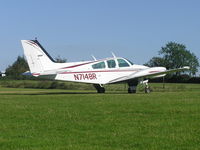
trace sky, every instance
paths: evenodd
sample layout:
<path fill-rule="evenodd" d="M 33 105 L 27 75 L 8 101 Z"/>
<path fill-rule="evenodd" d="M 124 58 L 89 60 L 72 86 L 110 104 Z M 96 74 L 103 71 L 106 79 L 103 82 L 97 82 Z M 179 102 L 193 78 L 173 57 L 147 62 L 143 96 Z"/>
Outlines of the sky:
<path fill-rule="evenodd" d="M 54 58 L 58 56 L 65 58 L 69 61 L 92 60 L 91 54 L 98 58 L 112 57 L 111 52 L 118 56 L 127 58 L 136 64 L 143 64 L 150 60 L 153 56 L 158 56 L 158 51 L 169 42 L 171 41 L 186 45 L 187 49 L 194 53 L 200 59 L 200 0 L 15 0 L 1 0 L 0 7 L 0 45 L 0 70 L 4 70 L 16 60 L 17 56 L 23 56 L 23 50 L 20 40 L 29 40 L 37 38 L 38 40 L 49 53 Z"/>

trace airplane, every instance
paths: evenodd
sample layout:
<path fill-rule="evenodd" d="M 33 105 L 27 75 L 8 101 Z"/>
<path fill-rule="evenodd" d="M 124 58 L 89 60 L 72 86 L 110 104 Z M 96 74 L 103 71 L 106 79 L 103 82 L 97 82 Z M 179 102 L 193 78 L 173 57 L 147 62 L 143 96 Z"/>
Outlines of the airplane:
<path fill-rule="evenodd" d="M 138 84 L 145 84 L 145 93 L 149 93 L 150 89 L 148 84 L 148 80 L 152 78 L 157 78 L 165 76 L 166 74 L 183 71 L 191 69 L 187 66 L 180 68 L 172 69 L 168 70 L 164 67 L 146 67 L 148 66 L 134 64 L 129 60 L 122 57 L 116 57 L 113 53 L 113 57 L 98 60 L 93 56 L 94 60 L 88 61 L 74 62 L 60 63 L 56 63 L 54 59 L 52 58 L 38 41 L 37 39 L 33 40 L 21 40 L 22 46 L 24 50 L 24 54 L 27 60 L 31 75 L 38 77 L 46 78 L 56 80 L 77 82 L 93 84 L 98 93 L 105 93 L 104 85 L 108 84 L 121 83 L 127 83 L 129 87 L 128 88 L 128 93 L 136 93 L 136 88 Z"/>

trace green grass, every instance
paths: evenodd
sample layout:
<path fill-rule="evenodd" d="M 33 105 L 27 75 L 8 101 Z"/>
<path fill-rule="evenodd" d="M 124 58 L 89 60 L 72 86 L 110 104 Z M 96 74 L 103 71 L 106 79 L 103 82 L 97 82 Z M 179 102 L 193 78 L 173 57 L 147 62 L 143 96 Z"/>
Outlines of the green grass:
<path fill-rule="evenodd" d="M 152 84 L 153 93 L 147 94 L 140 92 L 134 95 L 125 93 L 126 91 L 115 92 L 109 91 L 105 94 L 96 94 L 94 90 L 85 91 L 81 90 L 77 91 L 69 90 L 24 89 L 6 88 L 0 88 L 0 149 L 5 150 L 95 150 L 105 150 L 148 149 L 152 150 L 169 149 L 199 149 L 200 145 L 200 85 L 182 84 L 167 84 L 164 91 L 161 90 L 162 84 Z"/>

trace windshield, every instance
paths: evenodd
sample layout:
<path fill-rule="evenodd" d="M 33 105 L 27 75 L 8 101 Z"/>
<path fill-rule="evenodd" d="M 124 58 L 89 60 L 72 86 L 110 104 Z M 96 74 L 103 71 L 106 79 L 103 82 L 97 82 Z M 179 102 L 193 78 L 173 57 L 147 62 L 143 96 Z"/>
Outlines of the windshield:
<path fill-rule="evenodd" d="M 126 59 L 131 65 L 134 65 L 130 60 Z"/>
<path fill-rule="evenodd" d="M 118 66 L 121 67 L 129 67 L 130 65 L 123 59 L 117 59 L 118 63 Z"/>

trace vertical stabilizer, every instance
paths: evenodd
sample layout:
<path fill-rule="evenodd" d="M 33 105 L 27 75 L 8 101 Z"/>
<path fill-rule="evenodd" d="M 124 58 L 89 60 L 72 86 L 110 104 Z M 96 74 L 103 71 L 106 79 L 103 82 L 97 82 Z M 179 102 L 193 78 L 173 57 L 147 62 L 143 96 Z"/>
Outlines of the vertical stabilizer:
<path fill-rule="evenodd" d="M 41 73 L 45 71 L 46 70 L 51 70 L 55 64 L 54 60 L 52 58 L 40 44 L 37 40 L 21 40 L 24 51 L 25 56 L 27 60 L 31 73 Z"/>

